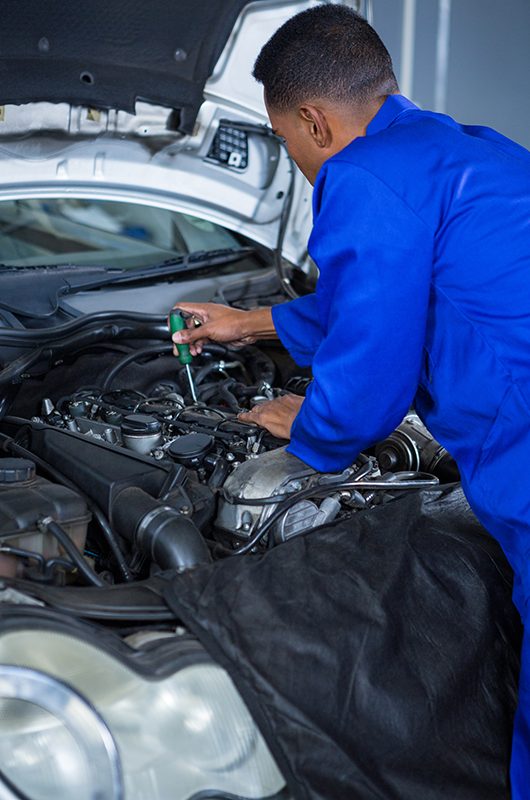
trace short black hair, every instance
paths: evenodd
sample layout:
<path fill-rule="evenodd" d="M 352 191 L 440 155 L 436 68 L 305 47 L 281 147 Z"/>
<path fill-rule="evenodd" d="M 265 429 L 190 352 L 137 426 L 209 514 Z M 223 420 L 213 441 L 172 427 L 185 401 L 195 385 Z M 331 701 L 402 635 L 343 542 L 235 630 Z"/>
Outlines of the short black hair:
<path fill-rule="evenodd" d="M 291 18 L 280 27 L 263 47 L 254 65 L 253 77 L 264 86 L 267 102 L 271 107 L 281 112 L 292 109 L 300 103 L 325 98 L 343 103 L 356 105 L 399 91 L 389 53 L 376 32 L 363 17 L 343 5 L 325 4 L 302 12 Z"/>

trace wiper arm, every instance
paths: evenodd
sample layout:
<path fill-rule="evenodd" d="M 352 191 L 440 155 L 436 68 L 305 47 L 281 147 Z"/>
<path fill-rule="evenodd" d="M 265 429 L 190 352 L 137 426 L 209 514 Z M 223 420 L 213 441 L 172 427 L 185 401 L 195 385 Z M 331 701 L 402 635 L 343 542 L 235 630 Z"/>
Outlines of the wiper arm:
<path fill-rule="evenodd" d="M 123 270 L 118 273 L 114 270 L 111 274 L 107 273 L 96 279 L 92 278 L 85 283 L 76 283 L 75 285 L 67 286 L 61 291 L 61 295 L 74 293 L 88 289 L 123 283 L 130 283 L 177 274 L 193 272 L 198 269 L 221 265 L 225 265 L 239 261 L 255 253 L 256 249 L 252 247 L 243 247 L 241 248 L 230 248 L 202 251 L 196 251 L 189 254 L 176 257 L 142 269 Z"/>
<path fill-rule="evenodd" d="M 148 267 L 128 270 L 102 266 L 84 267 L 71 265 L 40 266 L 4 268 L 0 264 L 0 284 L 2 291 L 0 299 L 0 308 L 21 317 L 27 317 L 33 320 L 47 320 L 54 316 L 61 306 L 61 299 L 68 295 L 117 284 L 130 284 L 151 279 L 155 280 L 171 275 L 189 273 L 193 271 L 218 265 L 224 265 L 241 260 L 257 252 L 253 247 L 243 247 L 194 252 L 189 254 L 176 257 Z"/>

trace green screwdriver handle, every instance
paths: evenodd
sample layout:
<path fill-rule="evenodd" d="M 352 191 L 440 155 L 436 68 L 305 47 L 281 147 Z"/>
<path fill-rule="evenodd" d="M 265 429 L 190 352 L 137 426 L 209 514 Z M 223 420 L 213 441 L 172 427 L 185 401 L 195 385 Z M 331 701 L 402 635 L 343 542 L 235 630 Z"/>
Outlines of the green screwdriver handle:
<path fill-rule="evenodd" d="M 169 326 L 171 334 L 173 334 L 186 328 L 185 320 L 182 317 L 180 311 L 173 309 L 169 315 Z M 192 356 L 190 352 L 189 345 L 185 344 L 176 344 L 179 360 L 182 365 L 189 365 L 192 361 Z"/>

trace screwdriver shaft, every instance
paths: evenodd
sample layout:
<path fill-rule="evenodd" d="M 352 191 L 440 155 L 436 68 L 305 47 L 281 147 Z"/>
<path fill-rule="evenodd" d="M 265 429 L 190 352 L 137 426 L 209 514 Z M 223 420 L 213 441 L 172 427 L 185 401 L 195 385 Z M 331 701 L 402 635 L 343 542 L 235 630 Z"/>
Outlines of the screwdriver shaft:
<path fill-rule="evenodd" d="M 189 364 L 186 364 L 185 367 L 189 384 L 192 397 L 194 402 L 197 403 L 197 398 L 196 391 L 192 375 Z"/>

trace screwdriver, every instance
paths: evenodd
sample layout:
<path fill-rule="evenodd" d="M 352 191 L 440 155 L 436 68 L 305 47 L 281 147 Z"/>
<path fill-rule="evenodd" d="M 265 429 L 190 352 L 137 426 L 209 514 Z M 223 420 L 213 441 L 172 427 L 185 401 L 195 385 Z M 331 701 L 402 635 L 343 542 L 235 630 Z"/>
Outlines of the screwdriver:
<path fill-rule="evenodd" d="M 178 358 L 181 364 L 185 367 L 192 397 L 194 402 L 197 403 L 197 397 L 190 366 L 192 360 L 192 356 L 190 352 L 189 345 L 185 344 L 176 344 L 178 354 Z M 181 312 L 177 309 L 173 309 L 169 315 L 169 328 L 172 335 L 177 332 L 186 328 L 186 324 Z"/>

